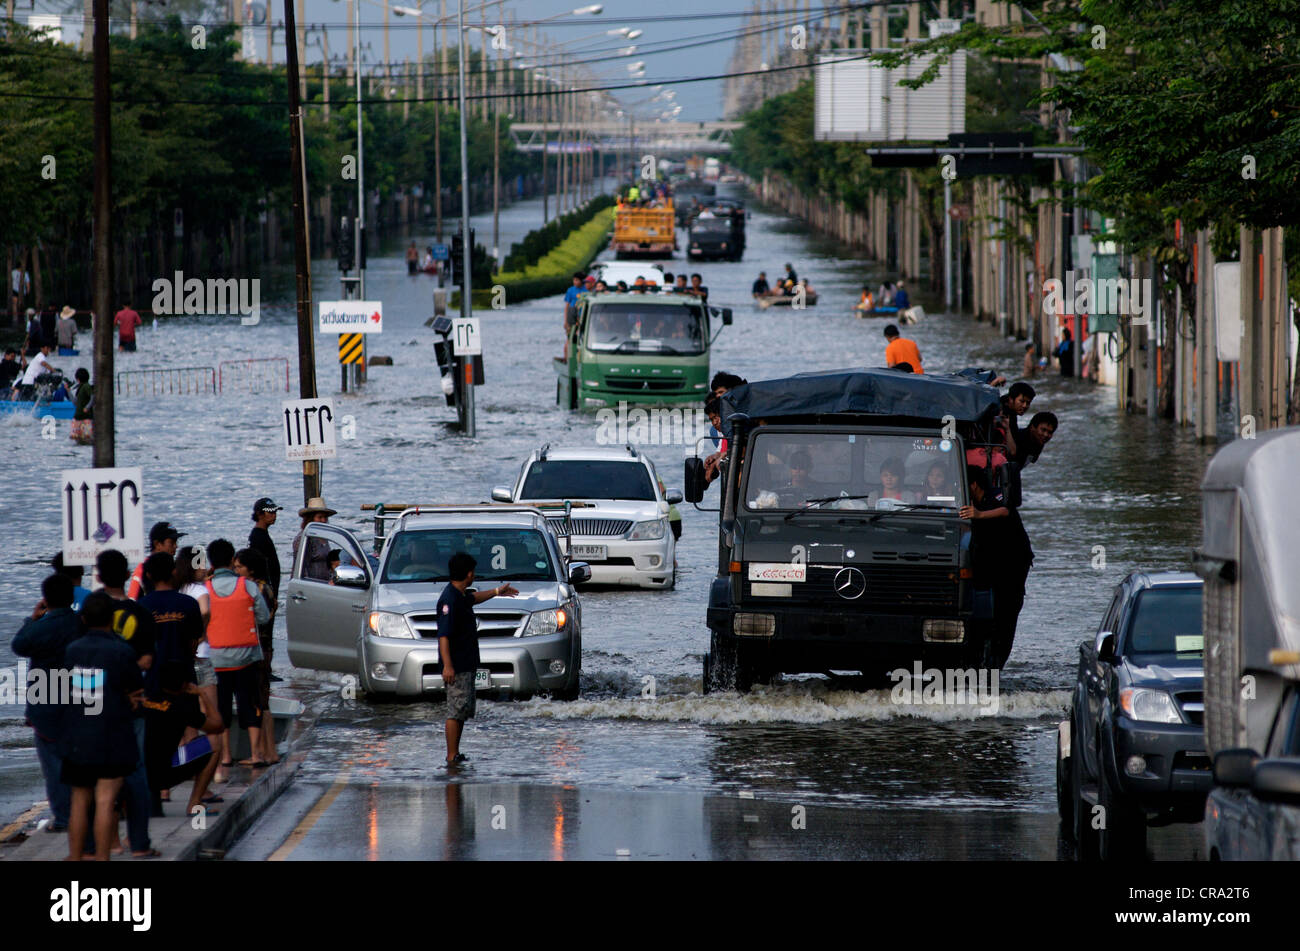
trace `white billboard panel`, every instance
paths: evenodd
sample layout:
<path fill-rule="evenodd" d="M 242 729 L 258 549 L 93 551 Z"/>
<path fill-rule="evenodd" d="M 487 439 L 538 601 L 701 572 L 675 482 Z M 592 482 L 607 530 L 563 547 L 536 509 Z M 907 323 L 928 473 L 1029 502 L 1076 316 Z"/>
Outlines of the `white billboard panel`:
<path fill-rule="evenodd" d="M 899 81 L 918 78 L 930 65 L 935 57 L 925 56 L 896 69 L 887 69 L 862 59 L 833 55 L 820 56 L 815 71 L 815 140 L 822 141 L 928 141 L 946 140 L 949 134 L 965 132 L 965 103 L 966 69 L 965 53 L 958 51 L 940 68 L 937 78 L 919 89 L 909 89 L 898 85 Z"/>

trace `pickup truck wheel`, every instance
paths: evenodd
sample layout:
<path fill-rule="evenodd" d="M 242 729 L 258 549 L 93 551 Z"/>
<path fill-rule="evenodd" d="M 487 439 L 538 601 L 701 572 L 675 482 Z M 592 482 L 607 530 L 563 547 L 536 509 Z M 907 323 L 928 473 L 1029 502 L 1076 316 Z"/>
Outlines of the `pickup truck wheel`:
<path fill-rule="evenodd" d="M 1073 801 L 1072 815 L 1073 833 L 1077 861 L 1095 861 L 1098 856 L 1097 831 L 1092 828 L 1092 807 L 1082 796 L 1083 777 L 1083 765 L 1079 755 L 1073 755 L 1071 764 L 1070 777 L 1071 797 Z M 1072 726 L 1072 747 L 1076 750 L 1080 734 Z"/>
<path fill-rule="evenodd" d="M 1075 802 L 1071 779 L 1072 757 L 1064 757 L 1061 752 L 1060 736 L 1058 731 L 1056 746 L 1056 761 L 1055 784 L 1061 835 L 1069 841 L 1074 841 L 1074 812 Z M 1073 724 L 1073 715 L 1071 711 L 1070 723 Z"/>
<path fill-rule="evenodd" d="M 1147 830 L 1144 813 L 1128 798 L 1112 787 L 1103 764 L 1101 771 L 1099 800 L 1104 810 L 1105 823 L 1099 834 L 1099 853 L 1102 861 L 1140 861 L 1145 858 Z"/>

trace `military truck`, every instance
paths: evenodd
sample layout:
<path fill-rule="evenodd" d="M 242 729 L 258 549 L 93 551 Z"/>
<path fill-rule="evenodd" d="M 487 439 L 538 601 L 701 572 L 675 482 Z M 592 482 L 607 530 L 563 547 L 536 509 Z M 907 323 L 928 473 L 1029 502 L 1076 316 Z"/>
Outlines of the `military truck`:
<path fill-rule="evenodd" d="M 992 631 L 977 622 L 970 545 L 972 524 L 958 513 L 968 502 L 967 452 L 992 457 L 993 425 L 999 414 L 999 393 L 975 373 L 919 375 L 888 369 L 846 369 L 743 384 L 721 397 L 726 452 L 720 466 L 718 560 L 706 615 L 711 640 L 704 662 L 705 690 L 747 689 L 780 673 L 854 671 L 875 675 L 919 661 L 938 667 L 995 667 Z M 686 460 L 685 499 L 700 508 L 706 486 L 704 462 L 697 457 Z M 883 489 L 883 468 L 901 468 L 900 492 Z M 936 466 L 943 478 L 929 479 Z"/>

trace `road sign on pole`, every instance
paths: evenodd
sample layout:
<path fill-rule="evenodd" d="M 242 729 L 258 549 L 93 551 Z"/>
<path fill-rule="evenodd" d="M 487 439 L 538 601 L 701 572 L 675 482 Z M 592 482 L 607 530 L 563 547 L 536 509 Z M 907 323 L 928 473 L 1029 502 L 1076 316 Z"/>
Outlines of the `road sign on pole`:
<path fill-rule="evenodd" d="M 66 565 L 93 565 L 99 552 L 108 549 L 120 550 L 132 563 L 142 561 L 146 555 L 143 516 L 143 494 L 142 471 L 139 467 L 62 470 L 60 492 L 62 506 L 63 558 Z"/>
<path fill-rule="evenodd" d="M 346 300 L 339 301 L 320 301 L 318 315 L 319 330 L 323 333 L 382 333 L 382 301 Z"/>
<path fill-rule="evenodd" d="M 480 319 L 475 317 L 459 317 L 454 320 L 453 331 L 453 354 L 458 357 L 465 356 L 476 356 L 482 354 L 480 327 Z"/>
<path fill-rule="evenodd" d="M 331 399 L 326 398 L 283 401 L 283 425 L 286 459 L 294 461 L 337 457 L 335 425 Z"/>

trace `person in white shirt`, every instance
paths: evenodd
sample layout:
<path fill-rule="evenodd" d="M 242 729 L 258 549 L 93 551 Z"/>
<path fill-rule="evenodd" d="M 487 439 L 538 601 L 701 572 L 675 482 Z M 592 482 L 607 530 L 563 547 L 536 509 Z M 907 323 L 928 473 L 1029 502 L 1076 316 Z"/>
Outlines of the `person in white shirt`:
<path fill-rule="evenodd" d="M 17 386 L 15 386 L 11 395 L 11 399 L 18 400 L 21 392 L 29 392 L 28 388 L 34 386 L 36 380 L 41 374 L 50 372 L 56 369 L 48 362 L 48 357 L 53 348 L 48 344 L 44 344 L 36 355 L 30 361 L 26 370 Z"/>

